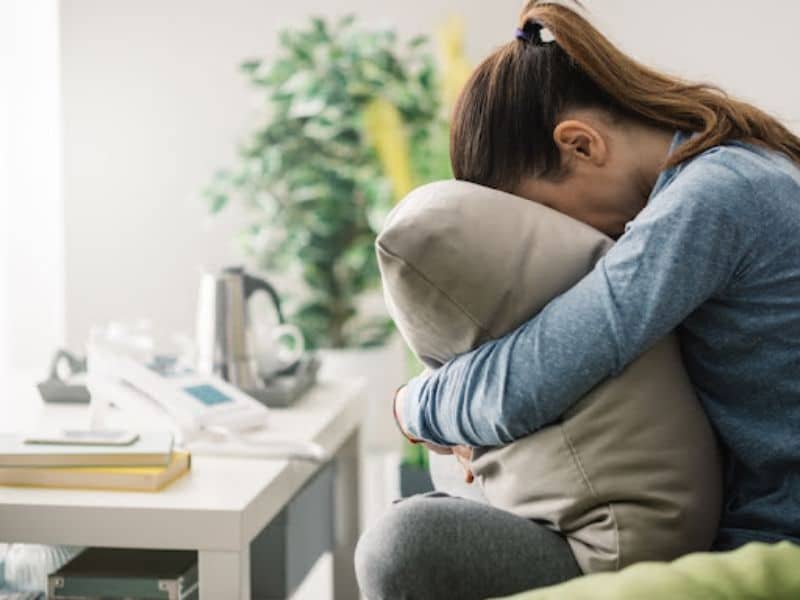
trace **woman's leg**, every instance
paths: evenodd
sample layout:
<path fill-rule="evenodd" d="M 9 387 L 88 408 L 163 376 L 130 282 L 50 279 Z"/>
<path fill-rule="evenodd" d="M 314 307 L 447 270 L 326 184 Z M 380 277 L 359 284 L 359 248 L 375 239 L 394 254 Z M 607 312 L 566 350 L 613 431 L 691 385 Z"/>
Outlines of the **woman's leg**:
<path fill-rule="evenodd" d="M 564 581 L 579 576 L 581 572 L 564 538 L 536 523 L 481 503 L 434 492 L 399 501 L 373 526 L 362 535 L 356 550 L 356 572 L 362 592 L 368 600 L 476 600 L 507 595 Z"/>

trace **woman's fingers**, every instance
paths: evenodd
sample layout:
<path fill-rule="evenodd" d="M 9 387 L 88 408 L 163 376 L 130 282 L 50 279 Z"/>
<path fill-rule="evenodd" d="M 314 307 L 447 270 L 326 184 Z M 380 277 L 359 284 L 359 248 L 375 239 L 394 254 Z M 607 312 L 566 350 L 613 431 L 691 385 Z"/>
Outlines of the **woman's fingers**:
<path fill-rule="evenodd" d="M 472 449 L 465 446 L 456 446 L 450 449 L 465 470 L 465 482 L 470 485 L 474 480 L 474 475 L 471 468 L 471 463 Z"/>

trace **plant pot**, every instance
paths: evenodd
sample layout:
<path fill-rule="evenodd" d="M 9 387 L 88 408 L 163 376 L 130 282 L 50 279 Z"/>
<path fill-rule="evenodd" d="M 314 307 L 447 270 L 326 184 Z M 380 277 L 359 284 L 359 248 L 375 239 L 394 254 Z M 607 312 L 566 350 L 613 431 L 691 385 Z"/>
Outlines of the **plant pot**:
<path fill-rule="evenodd" d="M 392 399 L 397 388 L 408 380 L 405 345 L 399 335 L 394 335 L 385 346 L 373 348 L 335 349 L 322 349 L 317 352 L 322 362 L 318 378 L 323 379 L 363 378 L 365 382 L 365 393 L 367 397 L 367 411 L 362 432 L 362 443 L 369 452 L 380 452 L 401 451 L 404 437 L 397 430 L 392 412 Z"/>

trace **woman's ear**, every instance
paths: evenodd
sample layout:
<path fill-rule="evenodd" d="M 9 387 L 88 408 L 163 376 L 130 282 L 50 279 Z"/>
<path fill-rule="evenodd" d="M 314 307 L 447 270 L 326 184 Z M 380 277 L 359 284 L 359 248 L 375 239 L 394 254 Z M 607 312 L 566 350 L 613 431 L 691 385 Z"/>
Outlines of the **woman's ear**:
<path fill-rule="evenodd" d="M 608 159 L 608 147 L 603 137 L 598 130 L 581 120 L 571 119 L 559 122 L 553 133 L 554 140 L 561 153 L 563 165 L 574 164 L 578 161 L 586 161 L 595 166 L 603 166 Z"/>

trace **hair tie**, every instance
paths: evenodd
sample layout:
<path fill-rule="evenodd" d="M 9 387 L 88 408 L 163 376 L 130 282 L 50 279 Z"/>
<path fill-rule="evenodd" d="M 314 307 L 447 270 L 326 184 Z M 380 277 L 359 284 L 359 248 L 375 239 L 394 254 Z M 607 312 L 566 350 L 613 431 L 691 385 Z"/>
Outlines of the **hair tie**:
<path fill-rule="evenodd" d="M 522 28 L 517 28 L 515 31 L 515 37 L 516 39 L 536 45 L 543 45 L 541 34 L 543 27 L 539 22 L 529 20 L 525 22 Z"/>

